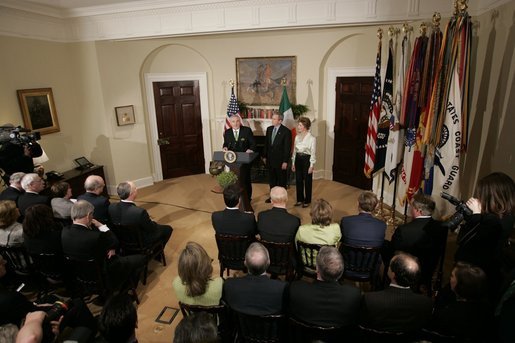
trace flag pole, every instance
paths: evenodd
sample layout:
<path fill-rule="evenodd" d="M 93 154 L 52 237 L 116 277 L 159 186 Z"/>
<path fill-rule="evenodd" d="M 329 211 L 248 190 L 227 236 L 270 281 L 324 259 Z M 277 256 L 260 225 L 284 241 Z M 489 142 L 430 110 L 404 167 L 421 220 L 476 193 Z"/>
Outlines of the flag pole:
<path fill-rule="evenodd" d="M 394 176 L 394 182 L 393 199 L 390 218 L 387 221 L 387 225 L 391 225 L 395 226 L 402 223 L 402 219 L 398 218 L 396 218 L 396 198 L 398 181 L 398 175 L 400 164 L 397 167 L 396 172 Z"/>

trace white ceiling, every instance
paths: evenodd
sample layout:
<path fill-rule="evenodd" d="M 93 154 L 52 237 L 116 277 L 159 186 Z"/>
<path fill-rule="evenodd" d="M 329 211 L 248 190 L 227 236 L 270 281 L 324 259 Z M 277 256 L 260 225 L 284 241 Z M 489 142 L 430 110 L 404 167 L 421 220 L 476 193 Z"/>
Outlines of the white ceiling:
<path fill-rule="evenodd" d="M 62 42 L 133 39 L 266 30 L 290 29 L 294 28 L 400 24 L 404 22 L 421 21 L 430 22 L 434 11 L 439 12 L 443 18 L 449 18 L 453 13 L 452 0 L 0 0 L 0 35 L 14 36 Z M 474 16 L 513 0 L 470 0 L 468 13 Z"/>

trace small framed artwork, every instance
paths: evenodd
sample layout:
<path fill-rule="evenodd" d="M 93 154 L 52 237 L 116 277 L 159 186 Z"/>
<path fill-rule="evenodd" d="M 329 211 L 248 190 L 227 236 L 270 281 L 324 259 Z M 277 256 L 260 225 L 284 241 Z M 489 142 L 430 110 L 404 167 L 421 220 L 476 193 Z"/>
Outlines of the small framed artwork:
<path fill-rule="evenodd" d="M 135 120 L 134 107 L 133 105 L 127 105 L 129 106 L 125 106 L 115 107 L 115 108 L 117 123 L 118 126 L 123 126 L 128 125 L 135 124 Z"/>
<path fill-rule="evenodd" d="M 284 84 L 288 97 L 292 103 L 296 103 L 296 56 L 284 56 L 282 57 L 258 57 L 236 58 L 237 95 L 238 100 L 253 106 L 278 106 L 280 102 Z"/>
<path fill-rule="evenodd" d="M 27 89 L 17 90 L 18 98 L 23 118 L 24 124 L 27 129 L 39 131 L 42 135 L 61 131 L 60 130 L 56 109 L 51 88 L 41 88 L 37 89 Z"/>

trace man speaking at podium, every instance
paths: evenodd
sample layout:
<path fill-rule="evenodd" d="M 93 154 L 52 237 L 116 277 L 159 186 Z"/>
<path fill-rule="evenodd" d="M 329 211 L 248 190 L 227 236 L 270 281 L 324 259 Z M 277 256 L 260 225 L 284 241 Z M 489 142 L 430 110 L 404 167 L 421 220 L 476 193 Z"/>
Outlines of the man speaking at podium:
<path fill-rule="evenodd" d="M 230 150 L 236 152 L 244 152 L 251 153 L 255 151 L 256 145 L 252 130 L 248 127 L 241 125 L 241 120 L 239 115 L 232 115 L 229 119 L 231 128 L 226 130 L 225 129 L 223 148 L 224 151 Z M 252 190 L 250 170 L 250 164 L 242 164 L 240 171 L 240 185 L 245 188 L 250 203 L 252 196 Z"/>

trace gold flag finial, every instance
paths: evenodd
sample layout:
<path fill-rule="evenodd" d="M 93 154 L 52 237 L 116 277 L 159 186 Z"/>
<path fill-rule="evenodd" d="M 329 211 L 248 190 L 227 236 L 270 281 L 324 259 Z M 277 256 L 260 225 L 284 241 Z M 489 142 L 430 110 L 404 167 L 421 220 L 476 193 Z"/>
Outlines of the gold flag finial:
<path fill-rule="evenodd" d="M 235 83 L 234 80 L 230 79 L 232 80 L 229 80 L 229 85 L 232 87 L 234 87 Z"/>
<path fill-rule="evenodd" d="M 377 32 L 377 36 L 381 41 L 383 34 L 383 30 L 380 28 L 378 28 Z"/>
<path fill-rule="evenodd" d="M 467 5 L 468 0 L 457 0 L 457 12 L 461 14 L 466 12 L 468 8 L 468 3 Z"/>
<path fill-rule="evenodd" d="M 404 34 L 405 35 L 409 34 L 408 33 L 413 31 L 413 27 L 411 26 L 406 22 L 405 23 L 404 22 L 402 26 L 402 30 Z"/>
<path fill-rule="evenodd" d="M 435 30 L 439 30 L 441 18 L 441 14 L 438 12 L 434 12 L 432 19 L 432 23 L 434 31 Z"/>
<path fill-rule="evenodd" d="M 286 79 L 285 77 L 284 77 L 282 78 L 281 79 L 281 86 L 286 86 L 286 82 L 287 84 Z"/>
<path fill-rule="evenodd" d="M 389 38 L 392 38 L 395 34 L 395 28 L 392 26 L 391 25 L 388 29 L 388 34 Z"/>
<path fill-rule="evenodd" d="M 427 30 L 427 24 L 424 22 L 420 24 L 420 26 L 419 31 L 422 36 L 426 36 Z"/>

